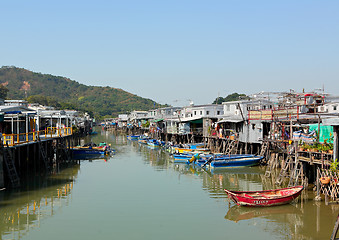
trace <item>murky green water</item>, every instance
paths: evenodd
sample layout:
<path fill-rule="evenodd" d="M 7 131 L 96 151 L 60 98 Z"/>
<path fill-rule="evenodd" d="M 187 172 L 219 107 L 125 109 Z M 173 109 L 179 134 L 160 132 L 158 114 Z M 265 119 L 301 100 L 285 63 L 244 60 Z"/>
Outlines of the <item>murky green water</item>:
<path fill-rule="evenodd" d="M 259 239 L 329 239 L 339 209 L 337 205 L 326 206 L 322 203 L 313 202 L 314 192 L 305 192 L 298 203 L 283 206 L 267 208 L 246 208 L 229 205 L 223 189 L 255 190 L 273 188 L 272 181 L 264 177 L 263 172 L 259 167 L 235 169 L 219 172 L 210 172 L 182 164 L 174 164 L 171 157 L 165 151 L 150 149 L 135 142 L 128 142 L 125 137 L 102 133 L 92 138 L 93 142 L 107 141 L 118 151 L 113 157 L 105 160 L 81 161 L 80 165 L 73 166 L 56 175 L 27 187 L 19 192 L 0 192 L 0 239 L 119 239 Z"/>

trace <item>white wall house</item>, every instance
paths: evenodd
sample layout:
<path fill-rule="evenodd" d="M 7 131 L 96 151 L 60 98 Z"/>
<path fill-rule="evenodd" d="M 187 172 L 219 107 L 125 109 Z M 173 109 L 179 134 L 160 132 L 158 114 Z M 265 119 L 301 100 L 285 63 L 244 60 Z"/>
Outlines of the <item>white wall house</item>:
<path fill-rule="evenodd" d="M 227 102 L 223 102 L 224 114 L 221 119 L 218 123 L 222 124 L 225 129 L 232 130 L 239 134 L 238 138 L 240 142 L 255 143 L 260 143 L 264 135 L 268 131 L 265 129 L 267 126 L 267 124 L 261 121 L 248 121 L 248 112 L 251 110 L 267 110 L 273 108 L 273 102 L 266 100 L 261 99 L 259 100 L 247 100 Z"/>
<path fill-rule="evenodd" d="M 133 122 L 137 122 L 138 120 L 147 119 L 148 117 L 148 112 L 146 111 L 132 111 L 129 116 L 129 121 Z"/>
<path fill-rule="evenodd" d="M 222 117 L 227 118 L 234 117 L 234 119 L 238 119 L 247 120 L 248 118 L 248 111 L 251 110 L 265 110 L 272 109 L 274 106 L 273 102 L 266 100 L 243 100 L 241 101 L 223 102 L 223 106 L 224 116 Z"/>
<path fill-rule="evenodd" d="M 208 105 L 193 105 L 185 107 L 182 108 L 180 115 L 181 121 L 187 121 L 204 118 L 221 118 L 224 113 L 223 109 L 223 105 L 214 104 L 210 104 Z"/>
<path fill-rule="evenodd" d="M 178 114 L 180 114 L 181 108 L 182 107 L 164 107 L 166 108 L 162 108 L 150 110 L 149 109 L 148 114 L 147 116 L 151 119 L 157 120 L 160 119 L 178 119 Z"/>
<path fill-rule="evenodd" d="M 339 102 L 329 102 L 331 103 L 327 103 L 322 106 L 318 106 L 318 112 L 321 113 L 328 113 L 332 114 L 339 113 Z"/>

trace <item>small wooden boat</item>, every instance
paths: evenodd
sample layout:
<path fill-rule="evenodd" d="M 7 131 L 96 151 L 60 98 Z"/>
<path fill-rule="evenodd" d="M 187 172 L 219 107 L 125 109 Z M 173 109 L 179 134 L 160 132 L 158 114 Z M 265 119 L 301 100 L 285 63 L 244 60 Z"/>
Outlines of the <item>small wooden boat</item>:
<path fill-rule="evenodd" d="M 210 157 L 210 158 L 206 160 L 203 157 L 202 159 L 195 162 L 197 164 L 201 167 L 214 168 L 225 168 L 244 167 L 248 167 L 255 166 L 260 164 L 260 162 L 263 158 L 262 156 L 248 155 L 226 155 L 229 157 Z"/>
<path fill-rule="evenodd" d="M 196 152 L 207 152 L 211 151 L 207 148 L 190 148 L 189 146 L 187 147 L 172 147 L 174 148 L 174 152 L 177 153 L 188 153 L 193 151 Z"/>
<path fill-rule="evenodd" d="M 229 198 L 238 205 L 246 206 L 259 207 L 272 206 L 281 205 L 289 203 L 298 197 L 301 193 L 303 189 L 303 186 L 297 186 L 293 187 L 272 190 L 254 191 L 233 191 L 224 189 Z"/>
<path fill-rule="evenodd" d="M 107 143 L 101 142 L 98 147 L 95 143 L 88 143 L 83 146 L 79 146 L 71 148 L 73 153 L 73 157 L 77 158 L 80 157 L 87 156 L 85 157 L 90 157 L 107 156 L 114 152 L 115 151 L 110 148 L 110 145 L 106 144 Z"/>
<path fill-rule="evenodd" d="M 227 159 L 213 160 L 209 163 L 209 167 L 212 168 L 221 168 L 240 167 L 248 167 L 255 166 L 260 164 L 260 161 L 264 158 L 261 156 L 255 156 L 251 157 L 249 156 L 245 156 L 247 157 L 242 157 Z"/>
<path fill-rule="evenodd" d="M 199 159 L 201 159 L 201 161 L 198 161 L 203 163 L 211 158 L 213 159 L 213 161 L 227 160 L 234 159 L 247 158 L 251 158 L 255 157 L 255 155 L 247 154 L 231 154 L 227 155 L 223 154 L 208 154 L 197 152 L 193 152 L 193 151 L 189 153 L 175 154 L 173 154 L 173 157 L 178 160 L 185 160 L 183 159 L 190 160 L 186 163 L 192 163 L 192 162 L 197 159 L 192 159 L 193 156 L 199 155 Z"/>
<path fill-rule="evenodd" d="M 160 142 L 155 139 L 149 139 L 147 143 L 148 146 L 155 148 L 160 147 L 161 143 L 160 145 Z"/>

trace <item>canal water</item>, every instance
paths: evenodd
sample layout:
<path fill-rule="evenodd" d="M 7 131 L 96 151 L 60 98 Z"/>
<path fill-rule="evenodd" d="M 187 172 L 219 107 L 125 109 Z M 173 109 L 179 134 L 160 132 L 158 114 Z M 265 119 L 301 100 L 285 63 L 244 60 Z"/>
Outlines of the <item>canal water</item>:
<path fill-rule="evenodd" d="M 329 239 L 339 210 L 338 205 L 332 204 L 325 207 L 324 202 L 313 202 L 314 195 L 313 191 L 305 191 L 296 203 L 278 207 L 258 208 L 239 207 L 229 203 L 223 189 L 254 190 L 274 188 L 274 180 L 265 178 L 263 169 L 258 167 L 233 169 L 213 172 L 207 171 L 184 164 L 174 164 L 171 156 L 162 149 L 152 149 L 126 139 L 126 136 L 117 136 L 103 131 L 96 136 L 84 139 L 84 141 L 109 142 L 117 153 L 110 158 L 93 160 L 81 160 L 79 164 L 67 168 L 47 178 L 33 181 L 19 191 L 0 191 L 0 239 L 47 239 L 51 240 L 58 239 L 172 239 L 291 239 Z"/>

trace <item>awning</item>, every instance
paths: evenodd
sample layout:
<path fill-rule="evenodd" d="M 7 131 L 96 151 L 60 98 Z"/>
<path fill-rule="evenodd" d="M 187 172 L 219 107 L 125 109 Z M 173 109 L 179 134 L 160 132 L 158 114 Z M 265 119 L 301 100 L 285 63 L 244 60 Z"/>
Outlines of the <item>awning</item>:
<path fill-rule="evenodd" d="M 228 122 L 235 123 L 243 122 L 243 120 L 241 119 L 223 119 L 217 122 L 218 123 L 224 123 Z"/>
<path fill-rule="evenodd" d="M 188 121 L 192 124 L 202 124 L 203 123 L 203 119 L 195 119 L 197 120 L 194 120 Z"/>
<path fill-rule="evenodd" d="M 165 120 L 163 119 L 157 119 L 152 121 L 156 122 L 159 122 Z"/>
<path fill-rule="evenodd" d="M 182 120 L 179 122 L 193 122 L 197 120 L 199 120 L 204 121 L 202 120 L 203 118 L 199 116 L 200 117 L 195 117 L 183 118 L 179 119 Z"/>

